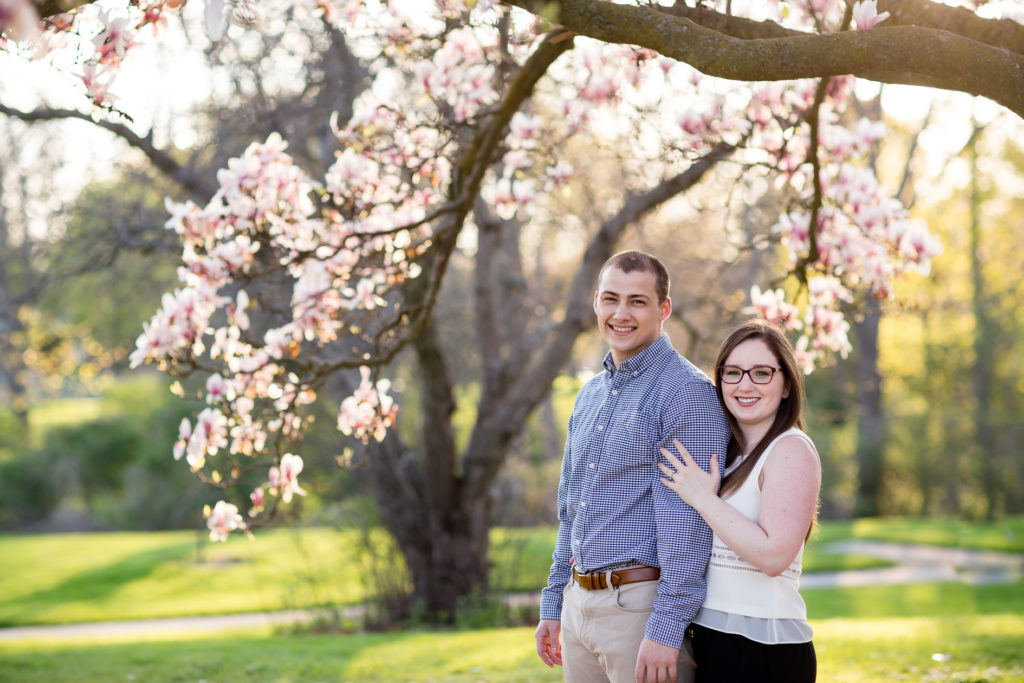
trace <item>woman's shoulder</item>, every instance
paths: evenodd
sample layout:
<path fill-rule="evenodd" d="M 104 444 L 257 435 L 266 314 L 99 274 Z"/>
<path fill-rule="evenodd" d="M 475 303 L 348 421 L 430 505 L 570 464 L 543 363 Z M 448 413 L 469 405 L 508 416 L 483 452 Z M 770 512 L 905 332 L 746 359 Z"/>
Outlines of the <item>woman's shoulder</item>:
<path fill-rule="evenodd" d="M 766 450 L 775 448 L 781 445 L 792 446 L 804 444 L 811 449 L 816 451 L 813 441 L 808 434 L 798 427 L 793 426 L 777 436 L 773 440 L 768 446 Z"/>
<path fill-rule="evenodd" d="M 820 466 L 820 457 L 812 439 L 801 429 L 793 427 L 776 437 L 768 447 L 763 456 L 766 461 L 770 455 L 775 459 L 789 459 L 794 458 L 811 460 Z"/>

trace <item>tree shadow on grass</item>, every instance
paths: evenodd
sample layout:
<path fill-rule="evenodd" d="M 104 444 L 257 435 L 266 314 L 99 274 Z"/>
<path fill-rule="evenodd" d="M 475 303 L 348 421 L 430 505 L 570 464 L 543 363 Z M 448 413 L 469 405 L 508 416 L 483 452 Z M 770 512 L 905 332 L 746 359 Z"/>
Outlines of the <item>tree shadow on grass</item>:
<path fill-rule="evenodd" d="M 162 566 L 187 559 L 195 553 L 195 542 L 183 542 L 139 552 L 102 566 L 82 571 L 71 576 L 56 585 L 20 596 L 4 598 L 4 611 L 12 616 L 0 619 L 0 626 L 23 625 L 42 608 L 59 604 L 100 602 L 132 583 L 148 577 Z M 38 571 L 45 572 L 46 567 L 40 567 Z"/>

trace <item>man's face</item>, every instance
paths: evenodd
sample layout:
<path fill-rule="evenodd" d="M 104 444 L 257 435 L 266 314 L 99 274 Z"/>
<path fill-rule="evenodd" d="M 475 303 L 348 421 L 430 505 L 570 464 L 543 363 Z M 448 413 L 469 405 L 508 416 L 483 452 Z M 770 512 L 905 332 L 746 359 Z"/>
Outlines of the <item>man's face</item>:
<path fill-rule="evenodd" d="M 636 270 L 626 273 L 615 267 L 608 267 L 602 273 L 595 296 L 594 307 L 601 334 L 611 350 L 613 360 L 616 366 L 641 351 L 657 339 L 661 332 L 663 322 L 671 312 L 671 301 L 667 298 L 662 302 L 657 302 L 656 277 L 652 272 Z"/>

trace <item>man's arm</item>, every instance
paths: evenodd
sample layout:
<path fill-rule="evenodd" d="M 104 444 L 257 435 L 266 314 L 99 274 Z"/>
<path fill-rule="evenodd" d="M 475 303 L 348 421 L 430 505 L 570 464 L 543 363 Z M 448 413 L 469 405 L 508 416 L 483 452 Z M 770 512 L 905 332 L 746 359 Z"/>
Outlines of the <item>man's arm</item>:
<path fill-rule="evenodd" d="M 653 612 L 649 618 L 645 635 L 653 641 L 676 648 L 681 646 L 686 629 L 699 609 L 706 594 L 705 574 L 712 543 L 712 532 L 699 514 L 659 481 L 660 471 L 654 466 L 653 494 L 656 522 L 659 541 L 658 552 L 661 575 Z M 723 459 L 731 434 L 711 382 L 692 381 L 685 385 L 680 395 L 663 406 L 663 425 L 666 443 L 677 437 L 687 448 L 698 465 L 707 472 L 710 468 L 710 456 L 716 453 Z"/>
<path fill-rule="evenodd" d="M 540 611 L 540 619 L 557 620 L 561 619 L 562 593 L 571 576 L 572 551 L 571 546 L 571 521 L 568 514 L 569 484 L 572 469 L 571 444 L 573 420 L 570 416 L 566 441 L 564 449 L 561 475 L 557 493 L 557 515 L 559 526 L 547 585 L 542 591 Z"/>
<path fill-rule="evenodd" d="M 571 576 L 571 532 L 568 511 L 568 481 L 571 474 L 571 451 L 572 417 L 570 416 L 557 497 L 557 514 L 559 525 L 547 586 L 542 590 L 540 613 L 540 621 L 535 633 L 538 656 L 550 667 L 561 664 L 560 625 L 563 591 Z"/>

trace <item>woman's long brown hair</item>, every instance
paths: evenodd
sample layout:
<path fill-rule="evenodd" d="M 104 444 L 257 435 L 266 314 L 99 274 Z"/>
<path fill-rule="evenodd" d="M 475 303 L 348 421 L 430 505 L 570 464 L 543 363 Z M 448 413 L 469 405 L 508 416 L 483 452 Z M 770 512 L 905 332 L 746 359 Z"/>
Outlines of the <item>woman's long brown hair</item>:
<path fill-rule="evenodd" d="M 793 348 L 781 327 L 762 319 L 752 319 L 740 325 L 726 338 L 721 347 L 715 364 L 715 380 L 716 392 L 732 431 L 733 436 L 729 444 L 723 470 L 730 465 L 752 445 L 744 443 L 742 432 L 736 419 L 726 407 L 722 389 L 721 368 L 735 348 L 746 341 L 759 340 L 766 344 L 775 357 L 783 375 L 784 387 L 788 389 L 788 395 L 782 399 L 772 425 L 763 438 L 749 450 L 749 454 L 739 466 L 723 479 L 720 496 L 738 489 L 748 477 L 769 444 L 782 433 L 793 427 L 803 429 L 802 412 L 804 393 L 802 378 L 798 368 Z"/>

